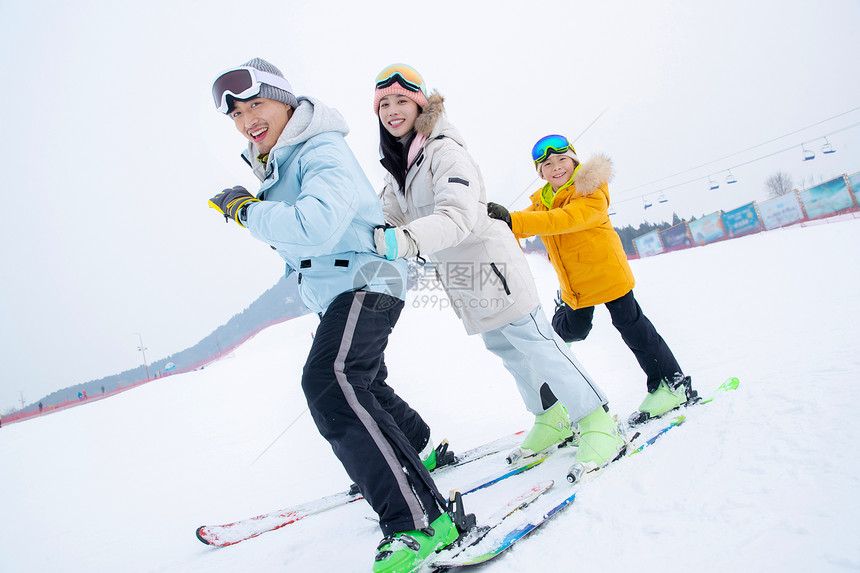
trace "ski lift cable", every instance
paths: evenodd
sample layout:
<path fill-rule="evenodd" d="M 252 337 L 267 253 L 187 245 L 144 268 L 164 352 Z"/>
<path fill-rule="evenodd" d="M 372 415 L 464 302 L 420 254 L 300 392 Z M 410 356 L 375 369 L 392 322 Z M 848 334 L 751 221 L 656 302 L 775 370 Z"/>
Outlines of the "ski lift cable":
<path fill-rule="evenodd" d="M 633 196 L 622 199 L 613 199 L 614 204 L 618 204 L 645 197 L 647 195 L 662 192 L 689 184 L 704 179 L 711 181 L 711 176 L 709 175 L 704 177 L 700 176 L 669 186 L 644 194 L 637 196 Z M 744 166 L 797 148 L 797 144 L 791 146 L 744 162 L 733 166 L 729 170 Z M 860 126 L 860 122 L 858 122 L 835 131 L 828 134 L 829 135 L 850 129 L 855 127 Z"/>
<path fill-rule="evenodd" d="M 649 185 L 684 174 L 749 151 L 808 129 L 848 114 L 855 111 L 860 110 L 860 106 L 849 110 L 831 117 L 767 141 L 737 152 L 731 154 L 685 170 L 646 183 L 640 184 L 615 194 L 615 196 L 623 195 L 627 193 L 648 185 Z M 838 130 L 831 133 L 836 133 L 843 130 Z"/>

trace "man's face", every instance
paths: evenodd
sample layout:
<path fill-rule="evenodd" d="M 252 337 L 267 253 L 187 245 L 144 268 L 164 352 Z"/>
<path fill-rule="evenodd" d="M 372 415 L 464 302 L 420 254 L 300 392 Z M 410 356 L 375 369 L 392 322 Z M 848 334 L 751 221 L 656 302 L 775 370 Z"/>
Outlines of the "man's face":
<path fill-rule="evenodd" d="M 233 120 L 237 130 L 253 143 L 259 154 L 268 154 L 275 145 L 292 115 L 293 110 L 290 106 L 282 102 L 266 98 L 255 98 L 247 101 L 235 101 L 233 109 L 228 114 Z"/>

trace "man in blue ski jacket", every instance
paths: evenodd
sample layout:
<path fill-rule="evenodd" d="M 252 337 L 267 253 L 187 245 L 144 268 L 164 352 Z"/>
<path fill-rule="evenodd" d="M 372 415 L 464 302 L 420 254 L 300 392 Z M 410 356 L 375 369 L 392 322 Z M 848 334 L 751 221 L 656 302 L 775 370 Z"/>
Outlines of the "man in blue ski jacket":
<path fill-rule="evenodd" d="M 379 517 L 380 526 L 389 543 L 380 545 L 374 564 L 374 572 L 410 571 L 436 549 L 451 544 L 458 534 L 441 495 L 420 458 L 423 449 L 432 447 L 429 428 L 420 416 L 387 385 L 383 354 L 390 334 L 405 303 L 406 275 L 405 261 L 388 261 L 376 252 L 373 230 L 385 224 L 379 200 L 344 138 L 349 129 L 340 113 L 312 97 L 297 97 L 280 71 L 259 57 L 219 75 L 212 86 L 216 108 L 233 120 L 236 128 L 249 142 L 242 156 L 262 183 L 256 197 L 240 186 L 221 191 L 208 204 L 250 231 L 252 236 L 275 249 L 285 262 L 287 276 L 295 272 L 303 302 L 321 318 L 302 374 L 302 386 L 311 414 L 320 432 Z M 389 542 L 398 537 L 404 543 Z"/>

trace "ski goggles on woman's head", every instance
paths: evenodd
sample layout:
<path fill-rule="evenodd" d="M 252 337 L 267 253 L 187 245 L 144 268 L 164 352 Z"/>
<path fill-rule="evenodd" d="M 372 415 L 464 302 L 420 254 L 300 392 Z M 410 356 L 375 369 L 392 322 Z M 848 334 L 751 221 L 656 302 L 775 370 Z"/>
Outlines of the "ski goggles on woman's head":
<path fill-rule="evenodd" d="M 575 150 L 570 142 L 564 136 L 558 135 L 547 135 L 539 140 L 534 146 L 532 150 L 532 157 L 536 165 L 546 160 L 549 155 L 553 153 L 562 154 L 569 150 L 575 154 Z"/>
<path fill-rule="evenodd" d="M 389 87 L 395 83 L 399 84 L 407 90 L 416 92 L 420 91 L 427 97 L 427 90 L 422 77 L 414 68 L 404 64 L 392 64 L 381 71 L 376 78 L 376 88 L 379 89 Z"/>
<path fill-rule="evenodd" d="M 266 84 L 292 93 L 292 87 L 286 79 L 276 75 L 249 67 L 238 67 L 222 73 L 214 82 L 212 88 L 212 94 L 217 110 L 222 113 L 227 113 L 230 107 L 227 99 L 228 95 L 239 100 L 247 99 L 259 94 L 261 85 Z"/>

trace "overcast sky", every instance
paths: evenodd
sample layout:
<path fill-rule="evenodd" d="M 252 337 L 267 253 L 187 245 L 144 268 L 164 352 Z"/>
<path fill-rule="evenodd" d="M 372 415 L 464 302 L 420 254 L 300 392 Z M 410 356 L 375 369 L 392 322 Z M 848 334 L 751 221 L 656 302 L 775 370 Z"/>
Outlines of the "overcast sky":
<path fill-rule="evenodd" d="M 482 169 L 490 199 L 520 209 L 538 184 L 529 154 L 533 142 L 549 132 L 574 137 L 580 158 L 600 152 L 612 157 L 616 174 L 611 186 L 616 226 L 707 214 L 765 198 L 763 180 L 782 170 L 801 188 L 860 169 L 860 42 L 860 3 L 855 0 L 550 2 L 471 1 L 416 3 L 289 1 L 251 4 L 234 1 L 0 2 L 0 92 L 5 109 L 0 154 L 5 222 L 0 231 L 0 363 L 0 412 L 32 402 L 53 391 L 141 365 L 137 332 L 142 336 L 150 362 L 193 345 L 274 284 L 284 268 L 277 255 L 207 207 L 207 199 L 225 187 L 241 184 L 255 191 L 258 184 L 238 155 L 245 145 L 230 121 L 213 110 L 210 83 L 219 72 L 259 56 L 280 67 L 299 95 L 314 95 L 342 112 L 353 130 L 347 139 L 376 187 L 381 187 L 377 120 L 371 110 L 373 79 L 380 69 L 398 60 L 413 65 L 445 98 L 450 119 L 460 128 Z M 670 201 L 645 212 L 643 202 L 662 194 Z M 814 161 L 802 162 L 802 146 L 818 153 Z M 838 153 L 821 155 L 826 136 Z M 725 185 L 729 169 L 739 182 Z M 711 192 L 710 179 L 723 183 Z"/>

